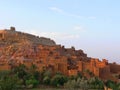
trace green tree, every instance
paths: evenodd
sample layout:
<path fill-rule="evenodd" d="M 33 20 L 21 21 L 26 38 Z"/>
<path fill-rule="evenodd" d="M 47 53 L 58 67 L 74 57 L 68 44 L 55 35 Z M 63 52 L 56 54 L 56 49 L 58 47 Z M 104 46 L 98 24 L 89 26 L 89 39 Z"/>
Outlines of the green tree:
<path fill-rule="evenodd" d="M 78 90 L 79 88 L 79 84 L 75 79 L 73 80 L 67 80 L 69 81 L 65 83 L 64 86 L 66 89 L 73 90 Z"/>
<path fill-rule="evenodd" d="M 116 90 L 120 90 L 120 83 L 117 83 L 116 88 Z"/>
<path fill-rule="evenodd" d="M 73 79 L 75 80 L 68 80 L 68 82 L 63 85 L 68 89 L 73 90 L 80 90 L 80 89 L 84 90 L 88 90 L 89 87 L 88 82 L 86 79 L 82 78 L 77 78 L 77 80 Z"/>
<path fill-rule="evenodd" d="M 66 83 L 68 79 L 67 78 L 67 77 L 60 73 L 57 73 L 56 76 L 55 74 L 51 80 L 51 84 L 55 86 L 63 86 L 64 84 L 65 83 Z"/>
<path fill-rule="evenodd" d="M 96 77 L 93 77 L 88 80 L 91 90 L 92 89 L 103 89 L 104 88 L 104 84 L 103 81 Z"/>
<path fill-rule="evenodd" d="M 18 77 L 22 79 L 23 79 L 26 74 L 27 76 L 27 68 L 24 64 L 20 64 L 20 65 L 14 68 L 13 67 L 13 71 L 12 69 L 13 73 L 17 74 Z"/>
<path fill-rule="evenodd" d="M 110 80 L 107 80 L 105 83 L 105 85 L 109 88 L 114 89 L 112 90 L 116 90 L 117 86 L 114 81 Z"/>
<path fill-rule="evenodd" d="M 12 74 L 19 76 L 18 77 L 22 82 L 23 86 L 27 85 L 26 84 L 26 78 L 28 74 L 28 69 L 24 64 L 20 64 L 20 65 L 13 68 L 12 69 Z"/>
<path fill-rule="evenodd" d="M 88 90 L 89 86 L 88 84 L 88 80 L 84 78 L 83 78 L 79 80 L 79 87 L 83 90 Z"/>
<path fill-rule="evenodd" d="M 37 69 L 37 66 L 35 64 L 31 64 L 31 68 L 30 66 L 29 71 L 28 73 L 32 75 L 36 80 L 39 80 L 40 78 L 40 73 Z"/>
<path fill-rule="evenodd" d="M 0 90 L 18 90 L 19 87 L 20 89 L 20 85 L 18 77 L 14 75 L 10 75 L 12 74 L 7 71 L 1 71 L 0 74 Z"/>
<path fill-rule="evenodd" d="M 43 78 L 43 83 L 46 85 L 50 85 L 50 81 L 51 81 L 50 77 L 46 76 Z"/>
<path fill-rule="evenodd" d="M 25 81 L 27 86 L 32 85 L 32 87 L 37 87 L 35 86 L 39 85 L 39 81 L 34 78 L 31 78 Z"/>

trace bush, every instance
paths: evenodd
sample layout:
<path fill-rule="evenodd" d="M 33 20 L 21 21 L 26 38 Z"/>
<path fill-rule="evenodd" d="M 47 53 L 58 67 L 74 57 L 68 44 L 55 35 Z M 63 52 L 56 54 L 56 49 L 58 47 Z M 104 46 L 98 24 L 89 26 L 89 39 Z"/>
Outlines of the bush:
<path fill-rule="evenodd" d="M 17 77 L 16 76 L 12 76 L 6 75 L 4 77 L 0 78 L 0 90 L 19 90 L 17 89 L 21 87 L 20 86 L 18 82 L 19 81 Z"/>
<path fill-rule="evenodd" d="M 44 76 L 43 82 L 45 85 L 49 85 L 50 83 L 50 77 L 46 76 L 45 78 Z"/>
<path fill-rule="evenodd" d="M 88 90 L 88 86 L 89 88 L 87 80 L 83 79 L 85 78 L 80 79 L 82 78 L 77 78 L 77 80 L 73 79 L 75 80 L 70 80 L 66 83 L 64 85 L 65 88 L 72 90 L 77 90 L 81 89 L 84 90 Z"/>
<path fill-rule="evenodd" d="M 120 83 L 117 83 L 116 88 L 116 90 L 120 90 Z"/>
<path fill-rule="evenodd" d="M 79 83 L 76 82 L 76 80 L 69 80 L 68 82 L 64 84 L 64 87 L 70 90 L 73 90 L 74 88 L 74 90 L 79 88 Z"/>
<path fill-rule="evenodd" d="M 43 77 L 47 77 L 45 76 L 50 77 L 52 76 L 52 71 L 50 70 L 46 70 L 43 75 Z"/>
<path fill-rule="evenodd" d="M 103 81 L 96 77 L 91 78 L 89 80 L 89 84 L 91 89 L 103 89 L 104 88 L 104 84 Z"/>
<path fill-rule="evenodd" d="M 30 80 L 26 80 L 26 84 L 27 86 L 32 85 L 34 87 L 36 87 L 39 83 L 39 81 L 35 79 L 28 79 Z"/>
<path fill-rule="evenodd" d="M 105 83 L 108 88 L 113 88 L 111 89 L 115 90 L 116 86 L 115 82 L 111 81 L 112 80 L 107 80 L 107 82 Z"/>
<path fill-rule="evenodd" d="M 52 78 L 51 83 L 53 86 L 62 86 L 65 85 L 63 84 L 67 82 L 67 77 L 63 76 L 65 75 L 59 74 L 57 74 Z"/>
<path fill-rule="evenodd" d="M 83 78 L 79 80 L 79 87 L 83 90 L 88 90 L 89 87 L 88 80 L 87 80 Z"/>
<path fill-rule="evenodd" d="M 26 71 L 27 67 L 23 64 L 22 64 L 18 66 L 13 68 L 13 70 L 12 70 L 14 74 L 16 74 L 19 78 L 23 79 L 27 73 L 27 69 Z"/>

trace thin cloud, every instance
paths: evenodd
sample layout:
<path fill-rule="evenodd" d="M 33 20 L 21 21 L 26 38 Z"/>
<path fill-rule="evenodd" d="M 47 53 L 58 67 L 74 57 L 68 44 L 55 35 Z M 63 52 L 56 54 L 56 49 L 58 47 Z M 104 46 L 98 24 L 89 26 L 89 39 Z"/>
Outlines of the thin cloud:
<path fill-rule="evenodd" d="M 64 15 L 77 18 L 82 18 L 82 16 L 69 13 L 68 13 L 61 9 L 56 7 L 49 7 L 50 10 L 53 11 L 57 12 Z"/>
<path fill-rule="evenodd" d="M 94 16 L 86 17 L 74 14 L 66 12 L 63 10 L 59 8 L 55 7 L 49 7 L 49 10 L 62 14 L 68 16 L 81 19 L 82 18 L 95 19 L 97 18 Z"/>
<path fill-rule="evenodd" d="M 43 32 L 39 34 L 41 35 L 39 36 L 46 36 L 50 38 L 52 38 L 56 40 L 57 39 L 61 40 L 68 39 L 75 39 L 79 38 L 79 35 L 75 34 L 69 34 L 65 33 L 53 32 Z"/>
<path fill-rule="evenodd" d="M 87 30 L 83 27 L 79 25 L 77 25 L 73 27 L 73 31 L 74 30 L 82 32 L 86 31 Z"/>
<path fill-rule="evenodd" d="M 64 40 L 68 39 L 66 40 L 74 39 L 78 39 L 80 36 L 77 34 L 70 34 L 66 33 L 54 32 L 42 32 L 41 30 L 41 32 L 33 30 L 29 33 L 36 35 L 40 37 L 45 37 L 53 39 L 57 41 L 58 40 Z"/>
<path fill-rule="evenodd" d="M 56 7 L 49 7 L 50 10 L 60 13 L 63 13 L 63 10 Z"/>

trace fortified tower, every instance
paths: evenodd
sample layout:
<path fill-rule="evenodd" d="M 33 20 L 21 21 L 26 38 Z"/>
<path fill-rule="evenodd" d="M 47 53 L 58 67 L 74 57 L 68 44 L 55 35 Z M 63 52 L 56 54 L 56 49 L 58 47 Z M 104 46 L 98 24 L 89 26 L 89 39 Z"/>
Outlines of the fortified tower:
<path fill-rule="evenodd" d="M 4 40 L 8 38 L 10 38 L 10 37 L 15 35 L 15 27 L 10 27 L 10 29 L 6 29 L 0 30 L 0 40 Z"/>

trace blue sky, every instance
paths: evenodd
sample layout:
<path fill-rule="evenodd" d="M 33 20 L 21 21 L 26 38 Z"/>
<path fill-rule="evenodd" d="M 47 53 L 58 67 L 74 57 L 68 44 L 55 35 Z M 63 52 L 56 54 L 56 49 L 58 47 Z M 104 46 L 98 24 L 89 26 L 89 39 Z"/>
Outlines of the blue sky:
<path fill-rule="evenodd" d="M 77 50 L 78 49 L 82 49 L 90 57 L 101 58 L 99 59 L 105 58 L 112 62 L 116 61 L 116 62 L 120 63 L 120 34 L 120 4 L 120 0 L 0 0 L 0 29 L 8 28 L 11 26 L 15 26 L 18 31 L 21 31 L 34 34 L 36 35 L 48 37 L 55 40 L 58 44 L 61 44 L 66 46 L 67 47 L 75 46 Z"/>

